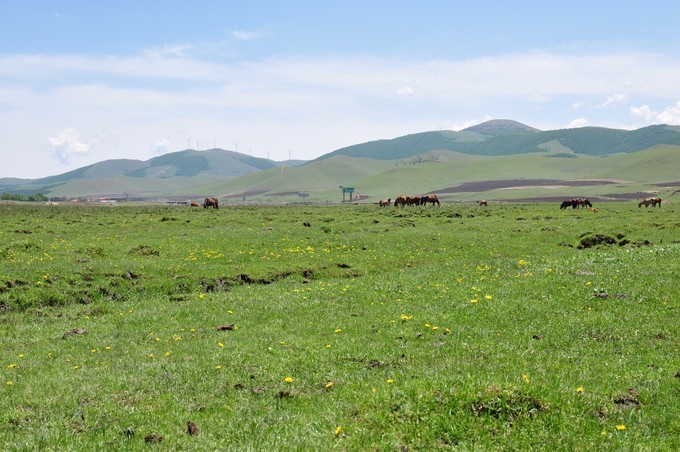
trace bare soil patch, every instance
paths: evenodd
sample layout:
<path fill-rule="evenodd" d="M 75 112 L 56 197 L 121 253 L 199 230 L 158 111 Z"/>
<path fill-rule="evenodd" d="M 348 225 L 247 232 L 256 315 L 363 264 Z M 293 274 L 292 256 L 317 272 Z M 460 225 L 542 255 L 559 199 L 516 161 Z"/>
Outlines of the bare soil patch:
<path fill-rule="evenodd" d="M 565 186 L 570 187 L 615 184 L 619 183 L 611 180 L 567 180 L 545 179 L 519 179 L 517 180 L 482 181 L 468 182 L 459 185 L 438 190 L 433 192 L 435 194 L 451 193 L 474 192 L 481 192 L 499 189 L 504 189 L 522 187 L 526 188 L 535 187 Z"/>

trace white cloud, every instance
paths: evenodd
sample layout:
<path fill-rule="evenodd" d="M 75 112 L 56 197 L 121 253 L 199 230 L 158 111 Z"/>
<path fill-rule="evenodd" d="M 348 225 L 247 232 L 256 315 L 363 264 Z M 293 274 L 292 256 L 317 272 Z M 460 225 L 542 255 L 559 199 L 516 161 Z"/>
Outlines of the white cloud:
<path fill-rule="evenodd" d="M 657 113 L 652 110 L 647 104 L 642 106 L 638 107 L 631 106 L 629 109 L 630 113 L 634 116 L 642 119 L 646 122 L 652 122 L 657 114 Z"/>
<path fill-rule="evenodd" d="M 647 124 L 657 124 L 680 125 L 680 100 L 676 104 L 666 107 L 663 111 L 659 112 L 654 110 L 648 105 L 643 105 L 639 107 L 630 107 L 629 111 L 634 117 L 642 119 Z"/>
<path fill-rule="evenodd" d="M 161 155 L 170 152 L 172 149 L 172 143 L 170 140 L 166 139 L 161 139 L 156 145 L 153 150 L 153 154 L 156 155 Z"/>
<path fill-rule="evenodd" d="M 538 104 L 544 104 L 550 101 L 552 97 L 548 96 L 539 94 L 533 94 L 529 99 L 530 104 L 531 103 Z"/>
<path fill-rule="evenodd" d="M 605 108 L 610 106 L 615 105 L 626 103 L 628 102 L 628 95 L 626 94 L 617 93 L 606 97 L 608 98 L 600 105 L 600 108 Z"/>
<path fill-rule="evenodd" d="M 401 96 L 413 96 L 414 92 L 413 88 L 409 86 L 404 86 L 397 89 L 397 94 Z"/>
<path fill-rule="evenodd" d="M 674 105 L 668 107 L 657 116 L 658 122 L 662 124 L 676 125 L 680 125 L 680 100 Z"/>
<path fill-rule="evenodd" d="M 169 57 L 185 57 L 188 50 L 192 49 L 193 45 L 183 44 L 177 44 L 175 45 L 168 45 L 160 47 L 152 47 L 144 50 L 143 53 L 146 57 L 157 59 L 161 59 Z"/>
<path fill-rule="evenodd" d="M 238 31 L 239 30 L 231 32 L 232 36 L 239 40 L 248 41 L 255 40 L 260 38 L 264 35 L 260 32 Z"/>
<path fill-rule="evenodd" d="M 63 164 L 68 164 L 73 156 L 79 156 L 86 155 L 97 141 L 96 139 L 92 140 L 88 143 L 84 143 L 80 141 L 79 132 L 71 128 L 65 128 L 56 135 L 48 138 L 48 143 L 50 151 L 54 157 L 58 159 Z"/>
<path fill-rule="evenodd" d="M 571 108 L 573 110 L 577 110 L 581 108 L 585 105 L 585 103 L 581 101 L 577 101 L 577 102 L 572 103 Z"/>
<path fill-rule="evenodd" d="M 585 127 L 589 125 L 589 121 L 585 118 L 579 118 L 572 120 L 567 126 L 567 128 L 576 128 Z"/>

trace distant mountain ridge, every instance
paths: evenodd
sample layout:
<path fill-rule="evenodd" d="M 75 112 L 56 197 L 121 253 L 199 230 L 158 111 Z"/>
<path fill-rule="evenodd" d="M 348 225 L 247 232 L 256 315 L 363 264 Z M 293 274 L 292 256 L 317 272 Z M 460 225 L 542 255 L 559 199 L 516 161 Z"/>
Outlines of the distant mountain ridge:
<path fill-rule="evenodd" d="M 393 184 L 406 180 L 424 180 L 422 190 L 436 190 L 440 188 L 434 185 L 433 168 L 422 163 L 464 162 L 473 159 L 527 155 L 553 157 L 548 170 L 541 161 L 531 178 L 542 178 L 541 171 L 552 172 L 552 168 L 571 168 L 566 160 L 577 161 L 587 158 L 626 154 L 665 146 L 664 162 L 656 162 L 667 175 L 669 168 L 677 167 L 677 155 L 667 147 L 680 147 L 680 126 L 656 125 L 634 130 L 625 130 L 591 127 L 543 131 L 512 120 L 492 120 L 458 131 L 430 131 L 358 144 L 336 150 L 311 161 L 294 161 L 278 162 L 220 149 L 198 151 L 189 149 L 157 156 L 146 161 L 127 159 L 106 160 L 58 175 L 32 180 L 9 178 L 0 179 L 0 192 L 23 194 L 43 193 L 49 196 L 94 197 L 102 193 L 137 193 L 141 197 L 213 194 L 246 197 L 246 193 L 268 193 L 272 196 L 295 193 L 299 190 L 335 190 L 339 184 L 349 184 L 360 179 L 370 186 L 370 181 L 383 178 Z M 479 174 L 478 178 L 525 178 L 524 170 L 499 169 L 489 174 Z M 490 166 L 470 166 L 475 171 L 483 171 Z M 410 176 L 398 176 L 395 180 L 391 175 L 406 171 Z M 436 176 L 450 186 L 445 173 Z M 475 180 L 475 174 L 465 174 L 466 179 Z M 664 182 L 673 181 L 675 177 L 667 177 Z M 284 167 L 296 168 L 285 172 Z M 650 169 L 647 174 L 656 174 Z"/>
<path fill-rule="evenodd" d="M 380 140 L 346 147 L 322 156 L 316 160 L 321 160 L 340 155 L 362 158 L 389 160 L 403 158 L 435 150 L 443 150 L 481 156 L 496 156 L 540 152 L 545 152 L 552 142 L 558 144 L 565 150 L 580 154 L 594 156 L 634 152 L 659 144 L 680 145 L 680 126 L 654 125 L 631 131 L 598 127 L 588 127 L 547 131 L 541 131 L 512 120 L 493 120 L 458 131 L 435 131 L 418 133 L 387 140 Z"/>

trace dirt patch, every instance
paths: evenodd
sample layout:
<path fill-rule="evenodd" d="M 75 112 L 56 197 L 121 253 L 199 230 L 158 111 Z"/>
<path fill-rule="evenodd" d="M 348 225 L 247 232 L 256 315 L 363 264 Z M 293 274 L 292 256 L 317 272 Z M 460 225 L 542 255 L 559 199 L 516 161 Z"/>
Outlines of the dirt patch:
<path fill-rule="evenodd" d="M 634 408 L 639 406 L 640 404 L 638 391 L 633 388 L 629 388 L 628 394 L 622 393 L 615 397 L 613 401 L 617 406 L 625 408 Z"/>
<path fill-rule="evenodd" d="M 509 421 L 522 418 L 530 418 L 543 411 L 547 410 L 546 405 L 539 399 L 529 394 L 515 389 L 511 390 L 503 390 L 499 388 L 492 387 L 487 389 L 485 392 L 479 395 L 472 405 L 473 412 L 478 416 L 489 416 L 498 419 Z"/>
<path fill-rule="evenodd" d="M 159 256 L 160 252 L 146 245 L 139 245 L 138 247 L 131 249 L 128 253 L 129 255 L 152 256 Z"/>
<path fill-rule="evenodd" d="M 266 190 L 250 190 L 252 191 L 247 191 L 236 193 L 232 193 L 224 195 L 221 197 L 228 198 L 237 198 L 250 197 L 257 196 L 261 194 L 266 192 Z"/>
<path fill-rule="evenodd" d="M 284 192 L 270 193 L 269 196 L 292 196 L 297 195 L 300 193 L 297 191 L 291 191 L 287 192 Z"/>
<path fill-rule="evenodd" d="M 580 236 L 580 241 L 577 247 L 579 249 L 584 249 L 604 245 L 612 245 L 616 244 L 619 246 L 626 246 L 626 245 L 634 247 L 651 246 L 654 244 L 646 239 L 638 241 L 632 241 L 625 238 L 625 234 L 621 233 L 616 234 L 614 237 L 603 234 L 586 233 Z"/>
<path fill-rule="evenodd" d="M 206 278 L 201 279 L 199 283 L 205 292 L 229 291 L 233 286 L 242 285 L 251 285 L 255 284 L 264 285 L 268 285 L 292 275 L 294 272 L 284 272 L 272 275 L 266 278 L 254 278 L 247 274 L 242 274 L 232 277 L 221 277 L 208 279 Z"/>
<path fill-rule="evenodd" d="M 617 184 L 617 181 L 609 180 L 566 180 L 544 179 L 521 179 L 517 180 L 481 181 L 472 182 L 468 182 L 455 186 L 431 192 L 434 194 L 451 193 L 476 192 L 481 192 L 499 189 L 538 187 L 563 186 L 570 187 L 574 187 L 598 185 Z"/>
<path fill-rule="evenodd" d="M 589 235 L 582 238 L 577 248 L 580 249 L 584 249 L 593 247 L 601 245 L 614 245 L 618 241 L 613 237 L 602 234 L 596 234 L 594 235 Z"/>

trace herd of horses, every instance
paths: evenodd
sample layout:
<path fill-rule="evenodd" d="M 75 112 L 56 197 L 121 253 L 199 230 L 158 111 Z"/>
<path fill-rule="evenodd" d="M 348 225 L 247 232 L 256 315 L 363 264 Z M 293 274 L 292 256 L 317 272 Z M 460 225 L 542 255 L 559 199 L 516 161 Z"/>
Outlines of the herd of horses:
<path fill-rule="evenodd" d="M 437 195 L 408 196 L 398 195 L 393 202 L 391 198 L 379 200 L 378 205 L 382 207 L 393 205 L 396 207 L 414 206 L 424 206 L 428 204 L 435 205 L 441 205 Z M 592 203 L 586 198 L 571 198 L 563 201 L 560 206 L 560 209 L 566 209 L 570 207 L 574 209 L 580 207 L 592 210 Z M 652 197 L 642 200 L 638 205 L 638 207 L 644 206 L 661 207 L 662 198 L 658 197 Z M 219 209 L 219 202 L 217 198 L 213 197 L 209 197 L 204 200 L 203 205 L 204 209 L 212 208 Z M 479 206 L 488 206 L 488 200 L 478 200 Z M 197 202 L 192 201 L 190 205 L 193 207 L 200 207 Z"/>
<path fill-rule="evenodd" d="M 439 200 L 436 195 L 408 196 L 399 195 L 395 199 L 393 204 L 391 198 L 383 199 L 378 202 L 378 205 L 382 207 L 387 206 L 394 205 L 395 207 L 414 206 L 423 206 L 429 203 L 433 205 L 441 205 Z"/>
<path fill-rule="evenodd" d="M 569 207 L 575 209 L 579 207 L 584 208 L 592 208 L 592 203 L 586 198 L 571 198 L 563 201 L 560 206 L 560 209 L 566 209 Z"/>
<path fill-rule="evenodd" d="M 644 206 L 647 207 L 650 205 L 653 207 L 659 206 L 659 209 L 661 206 L 662 198 L 658 197 L 650 197 L 652 198 L 647 198 L 641 201 L 638 205 L 638 207 Z"/>

